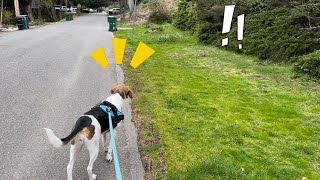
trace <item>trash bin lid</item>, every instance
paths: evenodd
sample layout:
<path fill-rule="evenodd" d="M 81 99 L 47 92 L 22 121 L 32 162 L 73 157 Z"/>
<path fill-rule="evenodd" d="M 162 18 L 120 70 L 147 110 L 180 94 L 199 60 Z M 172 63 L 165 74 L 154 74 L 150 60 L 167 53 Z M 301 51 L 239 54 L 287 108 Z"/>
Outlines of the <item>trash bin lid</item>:
<path fill-rule="evenodd" d="M 117 19 L 117 17 L 115 16 L 108 16 L 108 19 Z"/>

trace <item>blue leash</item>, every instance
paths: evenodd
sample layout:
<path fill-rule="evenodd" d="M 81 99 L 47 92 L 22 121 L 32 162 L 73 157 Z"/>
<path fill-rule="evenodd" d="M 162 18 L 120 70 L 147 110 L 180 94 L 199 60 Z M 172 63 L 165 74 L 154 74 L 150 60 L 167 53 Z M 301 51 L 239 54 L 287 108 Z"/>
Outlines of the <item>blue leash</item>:
<path fill-rule="evenodd" d="M 111 108 L 104 105 L 100 105 L 100 108 L 104 110 L 104 111 L 108 113 L 109 121 L 109 127 L 111 139 L 112 147 L 113 151 L 114 161 L 116 176 L 117 180 L 122 180 L 122 178 L 119 162 L 117 152 L 115 140 L 113 128 L 111 114 Z"/>

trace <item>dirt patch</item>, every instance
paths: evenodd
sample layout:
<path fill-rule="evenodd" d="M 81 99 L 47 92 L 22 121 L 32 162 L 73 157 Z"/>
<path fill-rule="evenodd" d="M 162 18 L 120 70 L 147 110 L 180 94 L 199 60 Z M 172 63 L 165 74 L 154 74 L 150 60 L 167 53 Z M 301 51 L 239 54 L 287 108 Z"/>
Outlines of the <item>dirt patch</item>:
<path fill-rule="evenodd" d="M 164 158 L 165 151 L 160 145 L 162 136 L 158 133 L 153 125 L 152 126 L 151 119 L 151 114 L 148 113 L 145 117 L 146 118 L 141 118 L 141 113 L 139 109 L 138 109 L 136 105 L 133 105 L 132 117 L 133 117 L 135 124 L 138 130 L 138 142 L 139 150 L 145 173 L 144 179 L 148 180 L 150 179 L 154 179 L 159 177 L 163 177 L 166 173 L 165 166 L 166 166 L 166 162 Z M 158 152 L 158 156 L 155 156 L 151 154 L 144 150 L 145 149 L 153 146 L 159 146 Z M 149 108 L 147 104 L 145 104 L 142 110 L 145 112 L 151 112 L 147 110 L 149 109 Z"/>

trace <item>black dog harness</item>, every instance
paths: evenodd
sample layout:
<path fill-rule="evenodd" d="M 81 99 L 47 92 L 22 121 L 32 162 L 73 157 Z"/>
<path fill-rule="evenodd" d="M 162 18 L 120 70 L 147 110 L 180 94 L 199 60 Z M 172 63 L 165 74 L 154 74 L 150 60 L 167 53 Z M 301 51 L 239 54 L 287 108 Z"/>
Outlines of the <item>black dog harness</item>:
<path fill-rule="evenodd" d="M 98 121 L 101 127 L 101 133 L 105 131 L 109 130 L 110 125 L 109 127 L 108 115 L 108 111 L 103 110 L 101 107 L 102 106 L 107 107 L 104 109 L 108 110 L 109 106 L 111 108 L 111 112 L 110 110 L 112 121 L 112 125 L 114 129 L 120 121 L 121 122 L 124 118 L 124 115 L 111 103 L 105 100 L 104 100 L 102 101 L 93 107 L 87 112 L 83 115 L 91 115 L 95 117 Z"/>
<path fill-rule="evenodd" d="M 112 121 L 115 121 L 117 123 L 121 122 L 124 118 L 124 114 L 123 116 L 122 112 L 118 111 L 118 109 L 111 103 L 107 101 L 103 101 L 99 106 L 104 112 L 108 114 L 108 107 L 111 108 L 111 112 L 110 110 Z"/>

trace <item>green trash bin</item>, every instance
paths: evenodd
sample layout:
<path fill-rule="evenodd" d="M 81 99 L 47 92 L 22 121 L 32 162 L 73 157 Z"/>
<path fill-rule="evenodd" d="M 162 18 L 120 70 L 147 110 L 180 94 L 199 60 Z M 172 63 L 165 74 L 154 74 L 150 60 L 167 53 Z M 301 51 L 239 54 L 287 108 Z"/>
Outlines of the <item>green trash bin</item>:
<path fill-rule="evenodd" d="M 117 17 L 115 16 L 108 16 L 109 30 L 111 32 L 117 31 L 116 25 Z"/>
<path fill-rule="evenodd" d="M 66 12 L 66 21 L 69 21 L 73 20 L 73 13 L 71 12 Z"/>
<path fill-rule="evenodd" d="M 26 17 L 25 16 L 21 16 L 22 18 L 23 29 L 27 29 L 28 27 L 27 26 Z"/>
<path fill-rule="evenodd" d="M 24 29 L 30 28 L 29 27 L 29 19 L 28 15 L 21 15 L 23 19 L 23 23 Z"/>

